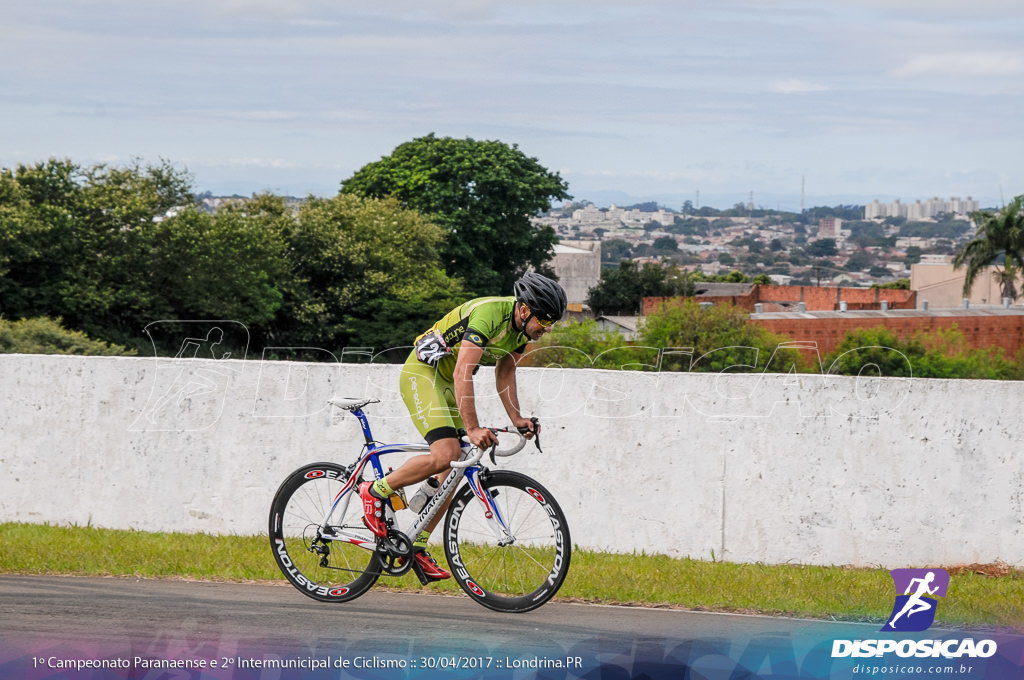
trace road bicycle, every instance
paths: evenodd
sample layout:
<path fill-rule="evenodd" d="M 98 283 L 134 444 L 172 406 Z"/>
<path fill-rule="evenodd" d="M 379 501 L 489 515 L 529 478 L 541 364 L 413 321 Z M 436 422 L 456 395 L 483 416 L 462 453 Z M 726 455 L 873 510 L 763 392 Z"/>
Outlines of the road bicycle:
<path fill-rule="evenodd" d="M 449 569 L 461 588 L 479 604 L 500 612 L 525 612 L 540 607 L 557 593 L 569 571 L 572 547 L 565 515 L 551 493 L 538 482 L 518 472 L 490 469 L 481 463 L 485 451 L 462 440 L 462 455 L 418 514 L 404 508 L 406 502 L 393 496 L 384 504 L 385 521 L 389 528 L 386 537 L 377 537 L 365 526 L 358 490 L 360 483 L 386 475 L 379 457 L 392 453 L 429 453 L 427 444 L 384 444 L 374 440 L 364 408 L 380 399 L 334 398 L 328 403 L 350 412 L 359 420 L 365 443 L 356 461 L 346 467 L 329 461 L 305 465 L 289 475 L 277 491 L 270 508 L 269 533 L 274 556 L 286 579 L 307 596 L 323 602 L 348 602 L 367 592 L 381 576 L 398 577 L 413 569 L 413 540 L 454 495 L 443 524 L 443 546 Z M 523 448 L 528 440 L 516 429 L 493 429 L 500 441 L 488 451 L 493 465 L 497 456 L 512 456 Z M 424 585 L 427 579 L 416 569 Z"/>

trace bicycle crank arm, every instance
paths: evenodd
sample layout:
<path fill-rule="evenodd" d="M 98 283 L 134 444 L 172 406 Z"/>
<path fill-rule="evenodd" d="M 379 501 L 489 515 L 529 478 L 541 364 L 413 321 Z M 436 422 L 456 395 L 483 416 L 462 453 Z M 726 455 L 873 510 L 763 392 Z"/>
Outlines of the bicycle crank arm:
<path fill-rule="evenodd" d="M 386 555 L 390 557 L 410 557 L 413 551 L 413 545 L 411 539 L 403 533 L 395 530 L 391 530 L 386 537 L 378 538 L 377 545 L 378 549 Z"/>

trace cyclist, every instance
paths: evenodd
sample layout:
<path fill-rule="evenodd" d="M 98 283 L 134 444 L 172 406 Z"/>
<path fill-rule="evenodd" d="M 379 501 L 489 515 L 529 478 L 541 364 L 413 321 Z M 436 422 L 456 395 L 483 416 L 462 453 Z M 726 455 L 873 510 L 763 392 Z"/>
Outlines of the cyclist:
<path fill-rule="evenodd" d="M 440 482 L 461 454 L 460 435 L 464 433 L 475 447 L 486 448 L 497 442 L 494 433 L 480 426 L 476 415 L 473 377 L 486 350 L 496 354 L 495 381 L 499 397 L 512 423 L 530 438 L 540 433 L 531 420 L 522 416 L 517 397 L 516 369 L 527 343 L 541 338 L 566 312 L 566 294 L 558 283 L 540 274 L 528 272 L 514 284 L 514 296 L 477 298 L 464 303 L 447 314 L 428 331 L 417 338 L 401 373 L 401 394 L 415 425 L 430 447 L 430 453 L 413 457 L 383 478 L 360 486 L 366 524 L 373 533 L 383 537 L 388 532 L 383 517 L 383 501 L 398 490 L 436 475 Z M 414 542 L 414 566 L 424 581 L 447 579 L 451 574 L 439 566 L 426 550 L 427 540 L 443 513 L 439 512 Z"/>

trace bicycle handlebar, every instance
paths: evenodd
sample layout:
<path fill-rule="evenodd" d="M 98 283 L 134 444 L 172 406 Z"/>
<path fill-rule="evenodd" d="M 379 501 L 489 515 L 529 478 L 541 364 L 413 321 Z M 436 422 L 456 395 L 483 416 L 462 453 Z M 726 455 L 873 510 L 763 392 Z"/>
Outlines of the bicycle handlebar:
<path fill-rule="evenodd" d="M 471 458 L 461 461 L 452 461 L 449 465 L 453 468 L 467 468 L 477 464 L 483 458 L 483 449 L 477 448 L 476 447 L 475 452 Z"/>
<path fill-rule="evenodd" d="M 510 449 L 501 451 L 498 450 L 498 443 L 496 443 L 487 450 L 491 456 L 493 462 L 494 456 L 503 457 L 511 456 L 517 453 L 523 449 L 527 441 L 526 437 L 520 432 L 506 428 L 501 429 L 489 428 L 494 433 L 508 434 L 515 435 L 518 440 L 516 444 Z M 454 461 L 450 463 L 451 467 L 456 468 L 467 468 L 477 464 L 483 457 L 485 450 L 478 447 L 474 447 L 475 450 L 471 457 L 461 461 Z"/>
<path fill-rule="evenodd" d="M 512 456 L 520 451 L 525 447 L 527 440 L 523 433 L 509 429 L 495 431 L 513 435 L 517 438 L 517 442 L 509 450 L 499 450 L 497 444 L 491 447 L 490 453 L 495 456 L 502 457 Z"/>

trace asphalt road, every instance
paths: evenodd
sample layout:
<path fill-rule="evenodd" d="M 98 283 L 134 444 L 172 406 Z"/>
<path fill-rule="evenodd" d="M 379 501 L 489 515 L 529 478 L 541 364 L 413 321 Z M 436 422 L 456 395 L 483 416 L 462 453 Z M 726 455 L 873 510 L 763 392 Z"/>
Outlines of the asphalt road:
<path fill-rule="evenodd" d="M 237 584 L 115 578 L 68 578 L 0 576 L 0 678 L 97 677 L 209 677 L 213 678 L 428 677 L 499 677 L 511 667 L 513 677 L 628 677 L 678 677 L 684 667 L 712 669 L 696 677 L 730 677 L 738 667 L 759 669 L 774 677 L 834 677 L 829 651 L 835 638 L 875 637 L 878 626 L 654 609 L 550 603 L 531 613 L 515 615 L 495 613 L 461 596 L 392 593 L 377 589 L 350 604 L 330 605 L 310 600 L 289 585 Z M 186 659 L 228 663 L 218 669 L 164 676 L 136 666 L 131 675 L 47 675 L 39 667 L 44 660 L 74 659 L 117 658 L 169 660 Z M 240 671 L 268 659 L 327 660 L 336 665 L 320 674 L 308 668 L 290 675 L 277 669 Z M 562 670 L 567 659 L 580 664 L 574 675 Z M 384 663 L 405 664 L 401 670 L 373 668 Z"/>
<path fill-rule="evenodd" d="M 245 584 L 111 578 L 68 578 L 0 576 L 0 604 L 4 613 L 0 632 L 45 638 L 66 637 L 98 641 L 200 636 L 209 639 L 279 644 L 291 640 L 302 649 L 362 638 L 381 641 L 384 647 L 415 637 L 423 645 L 442 645 L 458 640 L 491 646 L 520 645 L 540 649 L 600 638 L 655 638 L 736 637 L 807 629 L 807 621 L 658 609 L 551 603 L 526 614 L 501 614 L 482 607 L 466 597 L 389 592 L 377 589 L 348 604 L 326 604 L 311 600 L 289 585 Z"/>

